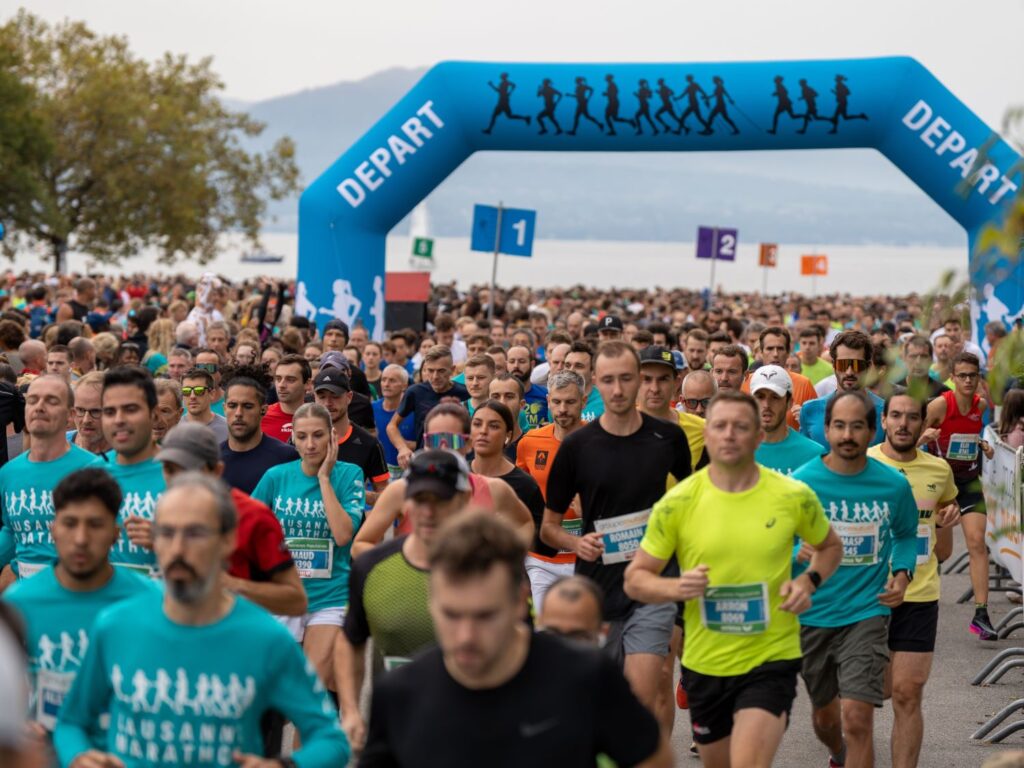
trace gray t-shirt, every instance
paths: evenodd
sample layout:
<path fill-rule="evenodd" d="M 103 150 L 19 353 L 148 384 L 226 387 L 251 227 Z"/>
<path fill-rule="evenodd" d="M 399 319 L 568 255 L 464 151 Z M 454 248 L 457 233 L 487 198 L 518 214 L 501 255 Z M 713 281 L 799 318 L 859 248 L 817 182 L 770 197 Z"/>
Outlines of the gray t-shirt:
<path fill-rule="evenodd" d="M 213 419 L 205 425 L 211 429 L 216 437 L 218 444 L 228 440 L 228 426 L 225 417 L 213 412 Z M 187 413 L 182 421 L 194 421 Z"/>

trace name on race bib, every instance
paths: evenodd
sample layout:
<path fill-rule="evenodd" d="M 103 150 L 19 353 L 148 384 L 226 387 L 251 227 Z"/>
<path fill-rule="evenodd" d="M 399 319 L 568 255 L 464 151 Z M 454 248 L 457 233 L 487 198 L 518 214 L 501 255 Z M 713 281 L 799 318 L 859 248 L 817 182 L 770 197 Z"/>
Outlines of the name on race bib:
<path fill-rule="evenodd" d="M 331 577 L 333 566 L 334 547 L 332 540 L 319 538 L 288 538 L 286 542 L 301 579 L 327 579 Z"/>
<path fill-rule="evenodd" d="M 36 697 L 35 720 L 51 733 L 55 728 L 58 714 L 64 699 L 75 678 L 74 673 L 57 672 L 52 670 L 40 669 L 36 675 Z"/>
<path fill-rule="evenodd" d="M 930 561 L 932 549 L 932 529 L 930 525 L 926 524 L 919 524 L 916 540 L 916 565 L 925 565 Z"/>
<path fill-rule="evenodd" d="M 602 563 L 607 565 L 626 562 L 633 559 L 646 530 L 647 525 L 651 512 L 651 508 L 627 514 L 595 521 L 595 531 L 601 534 L 604 545 L 604 551 L 602 555 Z"/>
<path fill-rule="evenodd" d="M 975 461 L 978 456 L 980 441 L 980 435 L 976 434 L 972 434 L 957 433 L 951 435 L 947 450 L 946 458 L 961 461 Z"/>
<path fill-rule="evenodd" d="M 879 538 L 879 524 L 874 522 L 862 523 L 833 521 L 832 526 L 843 542 L 843 558 L 840 565 L 847 566 L 858 566 L 873 565 L 878 563 Z"/>
<path fill-rule="evenodd" d="M 769 622 L 769 603 L 767 583 L 756 583 L 754 584 L 708 587 L 700 599 L 701 623 L 709 630 L 725 634 L 753 635 L 765 632 Z"/>

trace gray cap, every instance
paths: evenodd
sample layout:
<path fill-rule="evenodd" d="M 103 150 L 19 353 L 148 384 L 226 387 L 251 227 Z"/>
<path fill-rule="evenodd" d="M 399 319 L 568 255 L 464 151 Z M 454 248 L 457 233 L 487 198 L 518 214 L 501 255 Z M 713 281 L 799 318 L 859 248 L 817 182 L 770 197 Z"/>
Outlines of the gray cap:
<path fill-rule="evenodd" d="M 201 470 L 215 467 L 221 459 L 220 448 L 215 434 L 208 426 L 187 422 L 182 422 L 168 431 L 161 443 L 156 459 L 162 462 L 170 462 L 186 470 Z"/>

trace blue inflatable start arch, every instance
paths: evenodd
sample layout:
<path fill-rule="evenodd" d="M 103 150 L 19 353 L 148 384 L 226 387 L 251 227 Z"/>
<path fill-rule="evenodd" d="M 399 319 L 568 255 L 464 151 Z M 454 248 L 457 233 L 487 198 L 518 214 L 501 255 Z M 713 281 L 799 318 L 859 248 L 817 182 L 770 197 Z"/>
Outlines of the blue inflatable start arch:
<path fill-rule="evenodd" d="M 361 318 L 375 340 L 384 336 L 385 236 L 406 214 L 475 151 L 693 151 L 876 148 L 966 229 L 970 247 L 970 276 L 975 289 L 971 315 L 976 337 L 986 321 L 1012 322 L 1024 312 L 1024 267 L 981 245 L 981 234 L 991 225 L 999 226 L 1021 183 L 1021 157 L 913 58 L 873 59 L 744 63 L 654 64 L 542 64 L 447 62 L 436 65 L 380 120 L 306 189 L 300 200 L 297 312 L 320 325 L 337 316 L 350 324 Z"/>

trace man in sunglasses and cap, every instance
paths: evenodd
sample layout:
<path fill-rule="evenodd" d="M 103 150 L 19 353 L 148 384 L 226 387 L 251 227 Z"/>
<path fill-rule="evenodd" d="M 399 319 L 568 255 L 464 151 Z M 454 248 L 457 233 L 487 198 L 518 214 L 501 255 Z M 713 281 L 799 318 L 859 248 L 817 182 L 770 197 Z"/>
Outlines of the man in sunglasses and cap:
<path fill-rule="evenodd" d="M 825 412 L 828 402 L 837 394 L 844 391 L 862 391 L 875 402 L 876 426 L 870 445 L 880 444 L 884 438 L 881 417 L 884 407 L 884 400 L 866 388 L 866 375 L 870 367 L 873 353 L 873 344 L 867 335 L 859 331 L 846 331 L 835 337 L 830 347 L 830 353 L 835 371 L 836 393 L 805 402 L 802 406 L 799 418 L 801 434 L 818 442 L 825 450 L 829 449 L 825 426 Z"/>
<path fill-rule="evenodd" d="M 373 636 L 373 676 L 405 663 L 420 650 L 434 642 L 434 627 L 426 598 L 429 584 L 429 550 L 441 525 L 468 505 L 472 494 L 467 463 L 461 455 L 447 450 L 432 449 L 419 452 L 412 459 L 405 475 L 403 513 L 412 523 L 412 532 L 381 543 L 353 560 L 350 581 L 349 608 L 343 631 L 335 645 L 335 670 L 341 686 L 339 692 L 343 726 L 354 749 L 360 750 L 365 742 L 366 724 L 359 708 L 359 697 L 365 676 L 367 641 Z"/>

